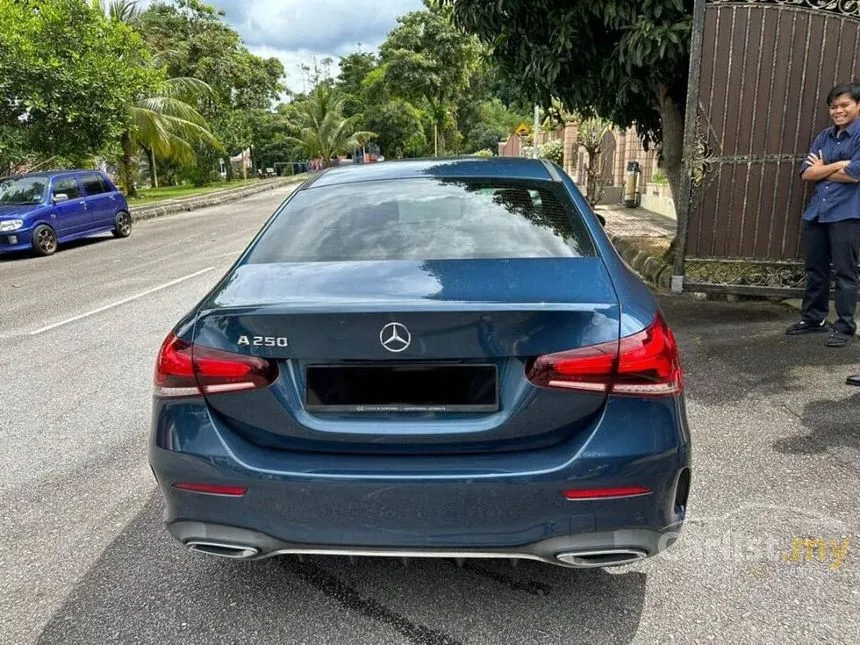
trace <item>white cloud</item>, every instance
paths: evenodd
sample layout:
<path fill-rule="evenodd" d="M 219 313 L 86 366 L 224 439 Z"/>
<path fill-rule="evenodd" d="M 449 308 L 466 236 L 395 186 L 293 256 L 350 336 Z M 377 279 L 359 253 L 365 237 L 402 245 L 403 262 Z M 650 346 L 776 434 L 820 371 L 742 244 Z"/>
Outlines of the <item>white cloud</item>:
<path fill-rule="evenodd" d="M 301 76 L 298 66 L 302 64 L 313 66 L 314 56 L 318 63 L 326 57 L 334 59 L 331 71 L 333 76 L 338 73 L 337 59 L 360 48 L 364 51 L 375 51 L 391 29 L 395 28 L 397 17 L 409 11 L 422 9 L 422 0 L 390 0 L 371 3 L 357 0 L 317 0 L 313 3 L 306 0 L 210 0 L 211 4 L 225 11 L 225 18 L 240 34 L 250 51 L 258 55 L 278 57 L 284 64 L 290 89 L 303 91 Z"/>
<path fill-rule="evenodd" d="M 372 3 L 355 0 L 317 0 L 313 3 L 306 0 L 209 0 L 216 6 L 225 10 L 227 19 L 239 32 L 249 46 L 267 46 L 288 51 L 308 50 L 315 51 L 334 51 L 347 46 L 354 47 L 358 43 L 380 42 L 395 24 L 398 16 L 408 11 L 420 8 L 422 4 L 420 0 L 392 0 Z"/>
<path fill-rule="evenodd" d="M 333 59 L 331 74 L 337 76 L 339 58 L 359 49 L 374 52 L 396 24 L 397 17 L 407 12 L 423 8 L 423 0 L 313 0 L 205 0 L 210 4 L 225 12 L 225 20 L 238 31 L 250 51 L 258 56 L 278 58 L 284 65 L 289 87 L 295 91 L 304 91 L 299 65 L 313 66 L 314 58 L 319 62 L 328 57 Z M 148 6 L 154 0 L 141 0 L 141 6 Z"/>

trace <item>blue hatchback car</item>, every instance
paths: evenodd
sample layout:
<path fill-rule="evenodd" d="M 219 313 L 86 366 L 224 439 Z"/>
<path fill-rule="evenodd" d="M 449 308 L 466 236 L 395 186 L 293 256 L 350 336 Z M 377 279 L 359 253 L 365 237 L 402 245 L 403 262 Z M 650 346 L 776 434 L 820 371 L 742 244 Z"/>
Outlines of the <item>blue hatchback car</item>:
<path fill-rule="evenodd" d="M 686 418 L 682 369 L 674 336 L 648 288 L 620 259 L 586 200 L 559 166 L 536 159 L 463 159 L 402 161 L 330 169 L 304 183 L 280 206 L 224 277 L 168 334 L 157 355 L 149 460 L 166 502 L 166 530 L 191 551 L 250 560 L 281 554 L 530 559 L 565 567 L 616 566 L 655 555 L 676 540 L 685 518 L 691 475 L 691 442 Z"/>
<path fill-rule="evenodd" d="M 128 237 L 131 233 L 132 221 L 126 199 L 106 175 L 98 171 L 67 170 L 0 177 L 0 253 L 30 250 L 39 255 L 51 255 L 56 251 L 59 244 L 109 231 L 117 237 Z"/>

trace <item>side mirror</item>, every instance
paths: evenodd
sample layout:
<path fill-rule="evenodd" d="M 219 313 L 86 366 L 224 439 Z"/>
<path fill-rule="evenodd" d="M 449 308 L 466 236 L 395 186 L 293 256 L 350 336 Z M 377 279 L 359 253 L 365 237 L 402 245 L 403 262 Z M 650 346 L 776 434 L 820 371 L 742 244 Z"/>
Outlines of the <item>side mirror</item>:
<path fill-rule="evenodd" d="M 606 222 L 605 218 L 601 215 L 596 213 L 595 214 L 601 225 L 602 226 L 605 228 Z"/>
<path fill-rule="evenodd" d="M 62 193 L 58 193 L 53 195 L 53 202 L 54 204 L 66 201 L 70 200 L 68 194 Z"/>

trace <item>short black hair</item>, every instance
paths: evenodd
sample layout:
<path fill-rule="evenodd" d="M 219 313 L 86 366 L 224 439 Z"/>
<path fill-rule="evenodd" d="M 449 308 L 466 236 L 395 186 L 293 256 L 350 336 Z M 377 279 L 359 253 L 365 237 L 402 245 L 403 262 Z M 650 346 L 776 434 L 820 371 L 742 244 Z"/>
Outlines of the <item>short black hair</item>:
<path fill-rule="evenodd" d="M 853 82 L 843 83 L 838 84 L 828 93 L 826 101 L 827 105 L 831 105 L 835 99 L 844 94 L 847 94 L 851 96 L 854 102 L 860 103 L 860 84 Z"/>

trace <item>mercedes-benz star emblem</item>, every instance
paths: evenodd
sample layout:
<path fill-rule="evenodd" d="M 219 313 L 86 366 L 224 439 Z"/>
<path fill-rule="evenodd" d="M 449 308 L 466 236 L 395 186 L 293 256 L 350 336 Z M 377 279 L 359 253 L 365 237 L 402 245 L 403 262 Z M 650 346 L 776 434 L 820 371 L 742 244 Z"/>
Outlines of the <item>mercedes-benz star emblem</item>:
<path fill-rule="evenodd" d="M 380 332 L 380 341 L 383 347 L 389 351 L 397 353 L 403 351 L 409 347 L 411 343 L 411 335 L 406 326 L 398 322 L 393 322 L 385 325 Z"/>

